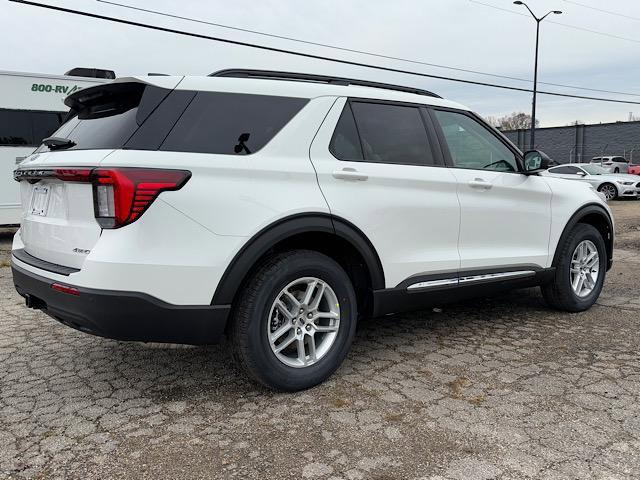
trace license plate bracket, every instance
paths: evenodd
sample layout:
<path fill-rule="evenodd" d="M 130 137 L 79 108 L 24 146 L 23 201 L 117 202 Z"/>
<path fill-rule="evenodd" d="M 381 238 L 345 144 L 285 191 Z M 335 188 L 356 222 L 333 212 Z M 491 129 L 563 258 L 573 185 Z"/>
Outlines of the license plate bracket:
<path fill-rule="evenodd" d="M 38 216 L 46 216 L 47 212 L 50 195 L 50 186 L 44 185 L 37 185 L 33 188 L 30 209 L 30 214 Z"/>

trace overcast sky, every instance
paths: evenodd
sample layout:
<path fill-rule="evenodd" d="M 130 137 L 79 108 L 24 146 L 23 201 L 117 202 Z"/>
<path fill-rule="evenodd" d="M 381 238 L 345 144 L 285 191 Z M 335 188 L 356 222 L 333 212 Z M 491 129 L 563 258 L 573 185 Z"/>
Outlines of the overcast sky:
<path fill-rule="evenodd" d="M 533 77 L 535 23 L 524 8 L 513 5 L 511 0 L 310 0 L 166 1 L 112 0 L 119 3 L 226 25 L 420 61 L 528 79 Z M 301 71 L 354 77 L 423 87 L 469 106 L 484 116 L 500 116 L 515 111 L 530 112 L 531 94 L 461 84 L 295 57 L 107 22 L 0 0 L 0 70 L 61 74 L 74 66 L 114 69 L 118 76 L 159 72 L 182 74 L 206 74 L 223 68 L 254 68 Z M 529 0 L 532 10 L 541 15 L 552 9 L 563 10 L 564 14 L 550 16 L 541 26 L 539 81 L 632 93 L 639 96 L 625 96 L 540 85 L 539 89 L 640 101 L 640 0 Z M 51 4 L 205 34 L 397 68 L 528 88 L 531 83 L 489 77 L 338 51 L 136 11 L 91 0 L 41 0 Z M 591 123 L 627 120 L 630 111 L 640 116 L 640 106 L 540 96 L 537 114 L 543 126 L 565 125 L 577 119 Z M 612 38 L 549 22 L 553 21 L 624 38 Z M 636 18 L 628 18 L 591 9 L 587 5 Z M 507 10 L 491 8 L 480 2 Z"/>

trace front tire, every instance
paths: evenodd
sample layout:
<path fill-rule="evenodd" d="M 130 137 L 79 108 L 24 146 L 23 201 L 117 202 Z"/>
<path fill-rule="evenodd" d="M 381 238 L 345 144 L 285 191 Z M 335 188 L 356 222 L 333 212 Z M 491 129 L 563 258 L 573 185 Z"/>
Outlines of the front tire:
<path fill-rule="evenodd" d="M 231 329 L 231 338 L 236 361 L 251 378 L 270 388 L 281 391 L 297 391 L 312 387 L 324 381 L 341 365 L 349 350 L 355 333 L 357 314 L 357 305 L 355 291 L 348 276 L 339 264 L 329 257 L 314 251 L 298 250 L 273 256 L 258 268 L 249 280 L 235 305 Z"/>
<path fill-rule="evenodd" d="M 608 201 L 616 198 L 618 194 L 615 185 L 614 185 L 610 183 L 603 183 L 598 189 L 599 192 L 603 193 Z"/>
<path fill-rule="evenodd" d="M 561 251 L 554 278 L 550 284 L 542 286 L 542 294 L 548 304 L 554 308 L 565 311 L 578 312 L 589 309 L 597 300 L 603 287 L 607 265 L 607 254 L 604 239 L 600 233 L 595 227 L 585 224 L 577 224 L 560 247 Z"/>

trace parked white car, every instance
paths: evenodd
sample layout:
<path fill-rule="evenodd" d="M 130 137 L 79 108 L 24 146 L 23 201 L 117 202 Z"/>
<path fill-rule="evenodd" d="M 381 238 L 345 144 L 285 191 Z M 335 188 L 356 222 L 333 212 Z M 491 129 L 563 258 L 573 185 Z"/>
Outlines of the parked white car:
<path fill-rule="evenodd" d="M 337 78 L 273 72 L 227 71 L 211 77 L 135 77 L 84 90 L 65 100 L 75 115 L 14 171 L 21 188 L 23 219 L 13 243 L 12 268 L 15 287 L 29 305 L 74 328 L 114 339 L 199 344 L 213 343 L 227 334 L 239 363 L 251 377 L 277 390 L 300 390 L 322 382 L 340 366 L 352 343 L 358 318 L 417 309 L 510 288 L 540 286 L 549 305 L 569 312 L 590 309 L 600 294 L 606 274 L 612 264 L 613 227 L 611 212 L 602 198 L 585 184 L 537 175 L 549 162 L 537 151 L 524 156 L 504 136 L 466 108 L 423 90 Z"/>
<path fill-rule="evenodd" d="M 590 163 L 599 165 L 609 172 L 612 173 L 628 173 L 629 164 L 628 160 L 621 156 L 604 156 L 600 157 L 594 157 Z"/>
<path fill-rule="evenodd" d="M 638 198 L 640 195 L 640 180 L 637 175 L 625 174 L 612 174 L 600 166 L 591 164 L 565 164 L 550 168 L 542 174 L 554 177 L 580 181 L 589 183 L 608 200 L 619 198 Z"/>

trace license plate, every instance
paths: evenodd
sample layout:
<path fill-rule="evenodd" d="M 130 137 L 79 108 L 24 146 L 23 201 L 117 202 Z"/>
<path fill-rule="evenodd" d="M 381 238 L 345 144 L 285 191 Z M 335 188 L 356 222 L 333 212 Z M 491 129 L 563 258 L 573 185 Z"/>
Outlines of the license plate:
<path fill-rule="evenodd" d="M 33 215 L 42 216 L 46 216 L 50 193 L 50 186 L 35 186 L 33 190 L 32 195 L 30 213 Z"/>

